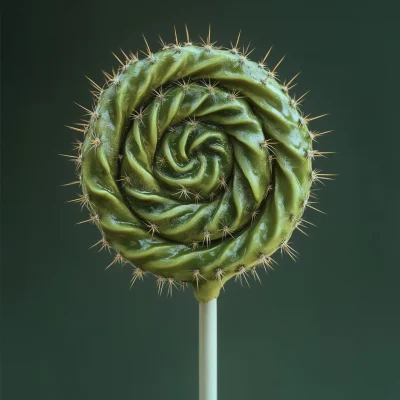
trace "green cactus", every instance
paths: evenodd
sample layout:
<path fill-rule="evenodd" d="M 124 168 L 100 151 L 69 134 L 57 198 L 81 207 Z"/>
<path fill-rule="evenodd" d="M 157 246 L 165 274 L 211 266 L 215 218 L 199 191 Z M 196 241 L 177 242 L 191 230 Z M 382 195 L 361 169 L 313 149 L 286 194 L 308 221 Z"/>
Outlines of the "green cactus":
<path fill-rule="evenodd" d="M 80 170 L 77 183 L 81 184 L 83 194 L 74 200 L 91 210 L 87 221 L 99 227 L 102 237 L 97 244 L 104 248 L 113 248 L 117 253 L 110 265 L 128 263 L 133 266 L 132 283 L 150 273 L 156 276 L 159 292 L 192 283 L 197 301 L 206 302 L 218 296 L 225 282 L 230 279 L 248 282 L 248 273 L 258 280 L 257 267 L 272 268 L 274 261 L 270 256 L 279 249 L 295 260 L 297 253 L 288 242 L 296 227 L 302 231 L 306 222 L 302 216 L 307 206 L 314 207 L 309 199 L 311 184 L 333 177 L 312 169 L 312 159 L 327 154 L 312 149 L 312 141 L 323 133 L 310 132 L 307 125 L 314 118 L 304 117 L 298 109 L 302 99 L 291 98 L 289 92 L 294 78 L 287 83 L 280 84 L 277 79 L 276 67 L 270 70 L 265 65 L 266 57 L 258 63 L 248 60 L 248 52 L 239 50 L 238 41 L 229 49 L 217 48 L 209 36 L 198 45 L 192 44 L 187 31 L 186 42 L 162 43 L 162 50 L 153 54 L 146 42 L 146 57 L 140 60 L 137 55 L 123 53 L 118 71 L 106 75 L 107 82 L 104 88 L 90 81 L 95 88 L 96 105 L 93 110 L 88 110 L 89 120 L 72 129 L 83 131 L 84 140 L 76 145 L 78 156 L 70 156 Z"/>

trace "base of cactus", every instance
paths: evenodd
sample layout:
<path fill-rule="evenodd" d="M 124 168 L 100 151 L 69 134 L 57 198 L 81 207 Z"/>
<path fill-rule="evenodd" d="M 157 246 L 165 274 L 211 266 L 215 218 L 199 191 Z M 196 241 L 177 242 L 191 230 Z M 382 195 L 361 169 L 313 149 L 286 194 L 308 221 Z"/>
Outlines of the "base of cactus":
<path fill-rule="evenodd" d="M 221 282 L 214 280 L 210 280 L 206 281 L 203 281 L 197 285 L 198 284 L 194 284 L 194 295 L 197 301 L 201 303 L 205 303 L 217 298 L 219 295 L 222 287 Z"/>

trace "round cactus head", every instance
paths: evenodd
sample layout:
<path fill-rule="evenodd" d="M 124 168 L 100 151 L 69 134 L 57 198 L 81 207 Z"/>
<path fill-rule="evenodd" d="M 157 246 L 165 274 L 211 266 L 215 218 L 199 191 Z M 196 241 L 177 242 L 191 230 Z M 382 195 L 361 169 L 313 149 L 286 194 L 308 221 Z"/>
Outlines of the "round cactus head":
<path fill-rule="evenodd" d="M 259 281 L 257 267 L 271 269 L 275 261 L 270 257 L 278 250 L 296 260 L 297 253 L 288 241 L 296 228 L 303 232 L 308 222 L 302 218 L 307 206 L 313 208 L 311 185 L 332 176 L 312 169 L 312 160 L 327 153 L 312 149 L 313 140 L 323 134 L 310 131 L 307 124 L 314 119 L 298 110 L 303 97 L 296 99 L 289 94 L 294 78 L 281 84 L 277 77 L 277 65 L 271 69 L 266 66 L 268 54 L 258 63 L 249 60 L 249 50 L 239 50 L 239 38 L 231 48 L 217 47 L 209 35 L 197 45 L 192 42 L 186 29 L 186 40 L 182 43 L 177 39 L 171 44 L 163 42 L 160 51 L 153 53 L 147 43 L 143 59 L 131 53 L 117 57 L 119 70 L 106 75 L 107 82 L 103 87 L 92 82 L 96 103 L 92 110 L 86 109 L 89 119 L 73 129 L 84 132 L 84 140 L 76 144 L 77 156 L 71 156 L 78 169 L 82 195 L 75 201 L 88 208 L 91 216 L 83 222 L 90 222 L 98 227 L 102 235 L 97 245 L 115 250 L 115 257 L 109 266 L 120 263 L 133 265 L 132 283 L 148 274 L 155 275 L 159 293 L 192 284 L 197 300 L 206 302 L 218 296 L 226 281 L 232 278 L 245 284 L 251 276 Z"/>

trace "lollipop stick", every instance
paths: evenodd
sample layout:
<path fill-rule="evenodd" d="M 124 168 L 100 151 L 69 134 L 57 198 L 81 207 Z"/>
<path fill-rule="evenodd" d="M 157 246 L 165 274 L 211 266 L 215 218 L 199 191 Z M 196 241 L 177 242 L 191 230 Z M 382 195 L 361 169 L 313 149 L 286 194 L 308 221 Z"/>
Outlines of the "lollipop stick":
<path fill-rule="evenodd" d="M 200 302 L 199 305 L 199 400 L 217 400 L 217 298 L 205 303 Z"/>

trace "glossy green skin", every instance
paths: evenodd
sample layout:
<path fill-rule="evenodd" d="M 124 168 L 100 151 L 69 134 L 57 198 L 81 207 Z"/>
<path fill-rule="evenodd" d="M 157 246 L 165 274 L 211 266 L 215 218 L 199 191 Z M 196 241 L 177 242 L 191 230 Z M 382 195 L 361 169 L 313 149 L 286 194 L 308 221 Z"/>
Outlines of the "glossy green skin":
<path fill-rule="evenodd" d="M 292 235 L 297 219 L 302 216 L 311 185 L 311 162 L 306 153 L 312 149 L 309 132 L 298 111 L 290 105 L 290 98 L 281 85 L 271 77 L 266 81 L 269 71 L 229 51 L 192 46 L 179 49 L 167 49 L 129 65 L 102 94 L 95 111 L 98 115 L 92 116 L 83 146 L 82 182 L 83 192 L 89 196 L 92 215 L 99 216 L 98 225 L 108 243 L 129 262 L 147 272 L 179 281 L 193 283 L 196 298 L 200 301 L 208 301 L 218 296 L 223 283 L 237 274 L 238 267 L 243 266 L 250 270 L 260 264 L 259 254 L 271 255 Z M 269 152 L 259 145 L 266 139 L 274 140 L 274 161 L 269 160 Z M 144 118 L 132 121 L 131 114 L 144 106 Z M 177 85 L 176 81 L 191 78 L 189 89 Z M 210 246 L 203 242 L 203 233 L 207 229 L 211 234 Z M 188 200 L 180 193 L 182 184 L 192 193 Z M 160 99 L 152 91 L 162 87 L 165 97 Z M 197 268 L 202 277 L 196 286 L 193 273 Z M 240 92 L 239 98 L 231 99 L 229 95 L 233 89 Z M 156 224 L 159 232 L 149 232 L 149 223 Z M 233 236 L 223 234 L 223 226 L 229 226 Z M 213 90 L 206 86 L 201 80 L 217 84 Z M 225 178 L 229 188 L 220 187 L 220 178 Z M 203 198 L 197 203 L 193 200 L 195 191 Z M 93 138 L 101 139 L 101 145 L 93 147 Z M 223 274 L 221 283 L 216 275 L 220 268 Z M 192 242 L 199 242 L 199 247 L 193 250 Z M 252 221 L 252 211 L 258 212 Z M 274 190 L 267 191 L 271 183 Z"/>

